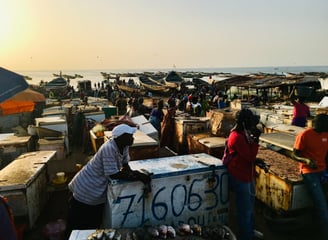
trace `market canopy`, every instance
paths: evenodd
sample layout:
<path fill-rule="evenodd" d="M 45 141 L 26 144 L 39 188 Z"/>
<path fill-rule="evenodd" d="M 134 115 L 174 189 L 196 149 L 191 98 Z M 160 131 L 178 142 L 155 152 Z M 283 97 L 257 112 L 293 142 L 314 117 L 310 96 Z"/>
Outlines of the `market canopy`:
<path fill-rule="evenodd" d="M 25 89 L 28 88 L 28 84 L 23 76 L 8 70 L 1 67 L 0 68 L 0 103 L 6 100 Z"/>

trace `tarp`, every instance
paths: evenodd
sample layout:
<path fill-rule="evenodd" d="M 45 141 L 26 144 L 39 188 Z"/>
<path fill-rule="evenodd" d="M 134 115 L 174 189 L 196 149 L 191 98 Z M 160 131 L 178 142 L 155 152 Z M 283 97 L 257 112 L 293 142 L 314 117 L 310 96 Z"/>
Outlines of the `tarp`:
<path fill-rule="evenodd" d="M 24 112 L 32 112 L 34 109 L 35 103 L 32 101 L 19 101 L 7 100 L 7 101 L 0 103 L 1 114 L 3 115 L 7 115 L 19 113 Z"/>
<path fill-rule="evenodd" d="M 0 67 L 0 103 L 8 99 L 21 91 L 26 89 L 27 87 L 28 89 L 28 84 L 22 75 L 17 74 L 4 68 Z"/>

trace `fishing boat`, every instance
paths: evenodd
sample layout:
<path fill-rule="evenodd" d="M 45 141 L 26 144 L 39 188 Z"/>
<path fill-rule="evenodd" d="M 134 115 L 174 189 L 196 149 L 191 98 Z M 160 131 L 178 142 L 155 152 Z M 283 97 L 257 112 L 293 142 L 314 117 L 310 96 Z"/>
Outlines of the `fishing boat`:
<path fill-rule="evenodd" d="M 45 84 L 44 87 L 47 90 L 53 90 L 62 89 L 66 88 L 68 84 L 67 79 L 66 81 L 63 77 L 60 77 L 56 78 Z"/>
<path fill-rule="evenodd" d="M 170 88 L 180 88 L 181 84 L 184 80 L 183 78 L 178 72 L 174 71 L 170 71 L 164 79 L 165 84 Z"/>
<path fill-rule="evenodd" d="M 141 75 L 140 77 L 139 75 L 139 81 L 141 86 L 142 86 L 146 89 L 151 92 L 164 93 L 165 93 L 169 92 L 170 88 L 167 86 L 145 75 Z"/>
<path fill-rule="evenodd" d="M 127 94 L 130 95 L 133 93 L 137 93 L 143 95 L 145 94 L 145 90 L 144 88 L 136 87 L 138 86 L 126 85 L 121 83 L 117 83 L 116 85 L 120 91 L 122 91 Z"/>

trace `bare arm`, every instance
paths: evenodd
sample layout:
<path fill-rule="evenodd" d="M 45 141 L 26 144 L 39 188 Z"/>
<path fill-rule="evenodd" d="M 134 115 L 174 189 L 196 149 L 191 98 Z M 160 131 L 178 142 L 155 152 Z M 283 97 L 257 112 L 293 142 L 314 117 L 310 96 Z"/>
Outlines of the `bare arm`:
<path fill-rule="evenodd" d="M 308 166 L 314 169 L 318 168 L 317 167 L 313 160 L 312 160 L 308 158 L 302 157 L 299 150 L 295 149 L 293 149 L 292 158 L 297 161 L 300 162 L 307 164 Z"/>
<path fill-rule="evenodd" d="M 294 95 L 295 90 L 295 86 L 294 86 L 289 96 L 289 98 L 294 106 L 295 102 L 296 104 L 295 93 Z"/>

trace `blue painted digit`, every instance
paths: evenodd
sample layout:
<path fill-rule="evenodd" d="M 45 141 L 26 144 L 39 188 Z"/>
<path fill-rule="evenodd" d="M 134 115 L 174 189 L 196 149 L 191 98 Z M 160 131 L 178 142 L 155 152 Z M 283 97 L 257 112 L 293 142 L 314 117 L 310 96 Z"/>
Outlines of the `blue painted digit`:
<path fill-rule="evenodd" d="M 145 222 L 146 222 L 150 219 L 149 218 L 145 219 L 145 198 L 143 193 L 138 200 L 137 202 L 138 204 L 141 200 L 142 202 L 142 211 L 141 222 L 139 226 L 143 226 Z"/>
<path fill-rule="evenodd" d="M 135 194 L 133 195 L 129 195 L 121 197 L 119 197 L 117 198 L 117 202 L 121 202 L 122 199 L 129 199 L 130 197 L 130 201 L 126 210 L 127 211 L 121 214 L 124 216 L 120 226 L 123 227 L 128 215 L 131 213 L 133 213 L 133 211 L 130 211 L 132 204 L 136 195 Z"/>
<path fill-rule="evenodd" d="M 188 207 L 190 211 L 196 211 L 201 206 L 202 202 L 202 197 L 197 193 L 193 193 L 193 188 L 195 183 L 197 182 L 201 182 L 204 180 L 202 179 L 194 179 L 191 184 L 190 186 L 188 198 Z M 195 207 L 191 207 L 196 203 L 198 203 Z M 194 199 L 196 200 L 191 200 Z"/>
<path fill-rule="evenodd" d="M 165 187 L 163 187 L 159 189 L 154 196 L 152 203 L 152 213 L 155 219 L 160 220 L 164 220 L 167 215 L 168 211 L 168 207 L 166 203 L 164 202 L 155 202 L 160 192 L 164 191 L 165 189 Z M 161 209 L 162 207 L 163 211 L 162 216 L 158 216 L 156 213 L 156 208 L 159 209 Z M 159 211 L 160 213 L 160 210 Z"/>
<path fill-rule="evenodd" d="M 184 209 L 185 204 L 186 206 L 187 196 L 187 190 L 185 185 L 179 184 L 173 187 L 175 188 L 172 189 L 171 196 L 171 200 L 172 212 L 175 217 L 180 216 L 182 213 Z M 176 211 L 174 205 L 175 207 L 174 201 L 175 203 L 174 199 L 176 199 L 175 195 L 174 194 L 175 191 L 178 187 L 182 187 L 184 191 L 184 199 L 181 210 L 179 211 L 181 212 L 178 212 Z M 181 198 L 180 194 L 178 198 L 180 201 L 180 196 Z"/>

